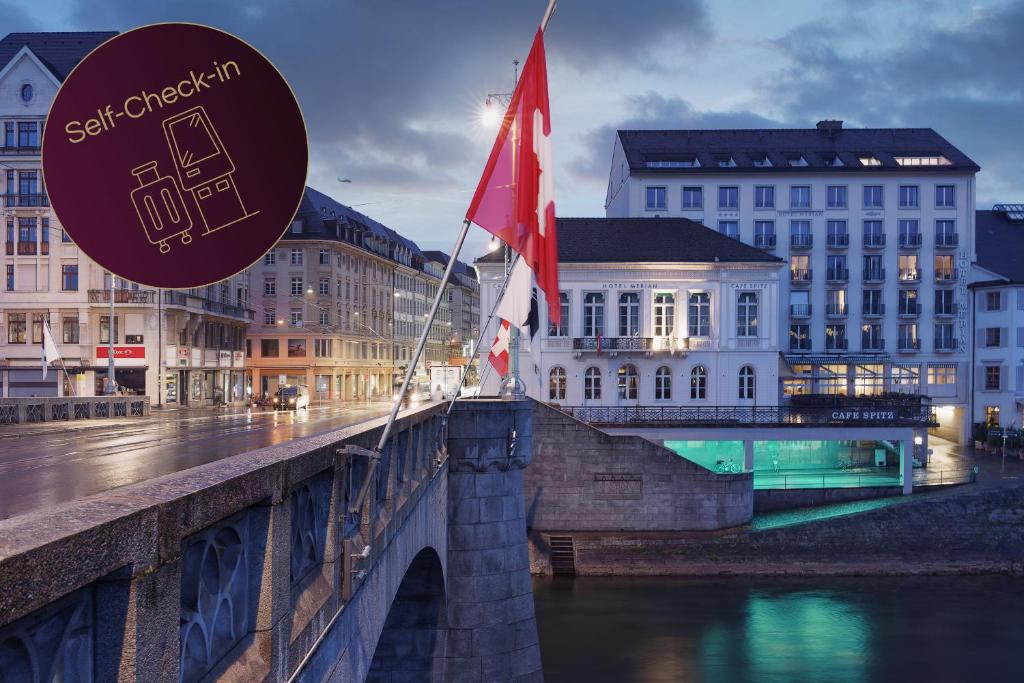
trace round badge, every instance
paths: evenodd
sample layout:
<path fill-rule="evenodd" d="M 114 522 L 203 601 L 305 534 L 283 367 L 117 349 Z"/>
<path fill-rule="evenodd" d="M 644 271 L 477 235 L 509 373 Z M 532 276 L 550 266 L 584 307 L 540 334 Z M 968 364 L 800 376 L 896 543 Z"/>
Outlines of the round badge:
<path fill-rule="evenodd" d="M 304 192 L 308 155 L 305 124 L 293 91 L 271 62 L 249 44 L 223 31 L 200 25 L 171 23 L 147 26 L 118 35 L 93 50 L 67 77 L 53 101 L 43 137 L 42 162 L 44 181 L 56 216 L 75 244 L 101 266 L 123 278 L 151 287 L 181 289 L 202 286 L 233 276 L 254 263 L 281 238 L 293 218 Z"/>

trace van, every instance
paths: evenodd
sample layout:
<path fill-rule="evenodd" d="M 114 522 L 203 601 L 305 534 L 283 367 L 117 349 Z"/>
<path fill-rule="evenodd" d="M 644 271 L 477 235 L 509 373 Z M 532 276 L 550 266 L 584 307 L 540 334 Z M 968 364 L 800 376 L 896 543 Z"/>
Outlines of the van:
<path fill-rule="evenodd" d="M 296 410 L 309 407 L 309 392 L 307 387 L 303 386 L 282 386 L 276 393 L 273 399 L 273 405 L 275 410 Z"/>

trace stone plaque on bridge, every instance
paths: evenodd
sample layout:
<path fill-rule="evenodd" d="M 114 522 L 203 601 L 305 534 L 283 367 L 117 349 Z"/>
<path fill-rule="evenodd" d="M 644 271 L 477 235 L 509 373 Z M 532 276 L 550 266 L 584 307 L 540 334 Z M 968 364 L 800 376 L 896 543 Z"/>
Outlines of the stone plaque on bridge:
<path fill-rule="evenodd" d="M 595 493 L 606 495 L 613 495 L 618 498 L 640 498 L 642 494 L 642 478 L 640 474 L 626 473 L 594 473 Z"/>

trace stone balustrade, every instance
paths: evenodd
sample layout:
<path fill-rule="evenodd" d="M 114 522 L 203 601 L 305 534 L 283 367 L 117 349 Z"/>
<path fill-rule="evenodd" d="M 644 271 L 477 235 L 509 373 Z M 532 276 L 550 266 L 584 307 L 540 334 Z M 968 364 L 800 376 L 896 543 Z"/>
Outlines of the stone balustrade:
<path fill-rule="evenodd" d="M 23 424 L 39 422 L 66 421 L 89 419 L 144 417 L 150 415 L 150 400 L 148 396 L 115 396 L 86 397 L 78 396 L 11 398 L 0 398 L 0 424 Z"/>

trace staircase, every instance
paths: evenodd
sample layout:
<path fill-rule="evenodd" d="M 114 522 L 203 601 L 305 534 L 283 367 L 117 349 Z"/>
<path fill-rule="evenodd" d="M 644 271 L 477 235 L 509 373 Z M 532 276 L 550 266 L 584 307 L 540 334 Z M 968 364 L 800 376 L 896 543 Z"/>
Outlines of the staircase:
<path fill-rule="evenodd" d="M 575 575 L 575 555 L 573 539 L 571 536 L 550 536 L 550 558 L 553 575 Z"/>

